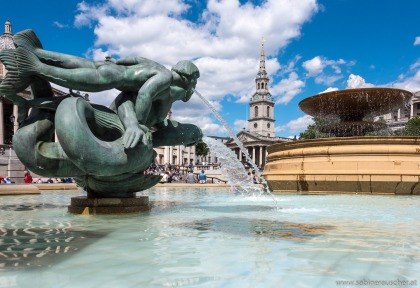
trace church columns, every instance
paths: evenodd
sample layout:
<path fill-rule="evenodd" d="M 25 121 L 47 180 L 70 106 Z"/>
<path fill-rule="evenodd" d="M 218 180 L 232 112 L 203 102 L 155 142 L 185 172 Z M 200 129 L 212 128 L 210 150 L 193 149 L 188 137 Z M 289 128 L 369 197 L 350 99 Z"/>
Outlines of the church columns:
<path fill-rule="evenodd" d="M 174 164 L 173 161 L 173 146 L 169 146 L 169 159 L 168 163 L 170 164 Z"/>
<path fill-rule="evenodd" d="M 17 133 L 16 132 L 18 128 L 18 107 L 17 105 L 13 105 L 13 114 L 14 118 L 13 125 L 13 133 Z"/>
<path fill-rule="evenodd" d="M 4 144 L 4 120 L 3 103 L 3 97 L 0 97 L 0 144 Z"/>
<path fill-rule="evenodd" d="M 256 150 L 254 145 L 253 147 L 252 145 L 252 159 L 255 164 L 256 164 L 256 160 L 255 155 L 256 157 L 255 150 Z"/>
<path fill-rule="evenodd" d="M 263 157 L 262 159 L 263 155 L 262 150 L 263 150 L 263 146 L 259 146 L 259 160 L 258 167 L 262 167 Z"/>

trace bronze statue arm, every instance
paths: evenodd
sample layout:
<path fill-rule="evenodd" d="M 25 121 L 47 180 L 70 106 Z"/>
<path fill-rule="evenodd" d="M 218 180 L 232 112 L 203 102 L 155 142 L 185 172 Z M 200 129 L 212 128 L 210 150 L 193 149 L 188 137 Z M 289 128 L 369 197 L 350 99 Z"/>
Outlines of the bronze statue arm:
<path fill-rule="evenodd" d="M 132 56 L 131 56 L 120 59 L 114 61 L 115 64 L 120 65 L 126 66 L 135 65 L 141 63 L 144 58 Z"/>
<path fill-rule="evenodd" d="M 151 122 L 157 122 L 155 121 L 150 121 L 149 117 L 155 117 L 159 115 L 149 115 L 152 107 L 152 103 L 159 98 L 163 102 L 168 103 L 169 106 L 173 103 L 170 98 L 169 89 L 172 79 L 171 71 L 162 71 L 148 79 L 140 89 L 138 93 L 137 98 L 135 102 L 135 110 L 137 117 L 138 122 L 145 125 Z M 168 90 L 167 94 L 164 90 Z"/>

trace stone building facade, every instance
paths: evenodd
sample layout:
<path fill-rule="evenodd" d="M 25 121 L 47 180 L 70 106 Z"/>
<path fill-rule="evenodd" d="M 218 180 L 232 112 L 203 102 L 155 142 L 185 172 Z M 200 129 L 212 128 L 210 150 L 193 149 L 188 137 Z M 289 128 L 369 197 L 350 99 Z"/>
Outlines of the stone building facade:
<path fill-rule="evenodd" d="M 418 92 L 413 93 L 413 97 L 409 103 L 405 106 L 399 108 L 387 114 L 381 116 L 375 117 L 375 120 L 385 121 L 388 126 L 391 130 L 398 130 L 404 128 L 409 119 L 416 117 L 420 117 L 420 91 L 416 91 Z"/>

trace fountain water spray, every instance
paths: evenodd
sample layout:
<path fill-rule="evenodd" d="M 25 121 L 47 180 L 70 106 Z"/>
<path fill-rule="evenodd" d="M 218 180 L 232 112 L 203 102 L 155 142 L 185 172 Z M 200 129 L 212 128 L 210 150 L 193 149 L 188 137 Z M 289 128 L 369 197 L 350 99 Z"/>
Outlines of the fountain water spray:
<path fill-rule="evenodd" d="M 242 153 L 244 154 L 248 162 L 249 163 L 250 163 L 256 174 L 261 181 L 264 187 L 265 191 L 266 192 L 271 195 L 274 200 L 274 197 L 269 189 L 268 185 L 266 181 L 263 177 L 259 170 L 259 169 L 251 158 L 248 152 L 245 148 L 242 143 L 237 137 L 236 135 L 226 122 L 222 117 L 205 97 L 201 95 L 198 91 L 194 89 L 194 91 L 206 105 L 207 105 L 214 115 L 220 122 L 224 127 L 237 145 Z"/>
<path fill-rule="evenodd" d="M 213 139 L 209 137 L 204 137 L 203 140 L 208 146 L 211 151 L 217 155 L 218 161 L 221 165 L 221 169 L 225 177 L 233 187 L 237 185 L 247 192 L 249 194 L 255 196 L 256 194 L 261 195 L 263 191 L 258 186 L 254 185 L 252 179 L 246 171 L 244 166 L 237 158 L 235 153 L 220 141 Z"/>

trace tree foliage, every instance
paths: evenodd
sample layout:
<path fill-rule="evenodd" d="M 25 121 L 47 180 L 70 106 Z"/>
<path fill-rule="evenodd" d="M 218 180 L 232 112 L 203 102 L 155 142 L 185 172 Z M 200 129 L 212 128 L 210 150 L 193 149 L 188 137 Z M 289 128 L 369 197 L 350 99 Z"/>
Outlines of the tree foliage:
<path fill-rule="evenodd" d="M 319 129 L 322 126 L 326 124 L 325 120 L 320 118 L 314 117 L 313 119 L 314 123 L 309 125 L 308 126 L 306 130 L 299 135 L 299 139 L 310 139 L 321 138 L 334 137 L 334 135 L 332 135 L 320 132 Z"/>
<path fill-rule="evenodd" d="M 403 131 L 403 135 L 406 136 L 420 136 L 420 117 L 416 117 L 412 118 L 407 122 Z"/>
<path fill-rule="evenodd" d="M 207 156 L 209 152 L 209 149 L 206 143 L 202 142 L 200 142 L 195 146 L 196 148 L 196 155 L 199 156 Z"/>

